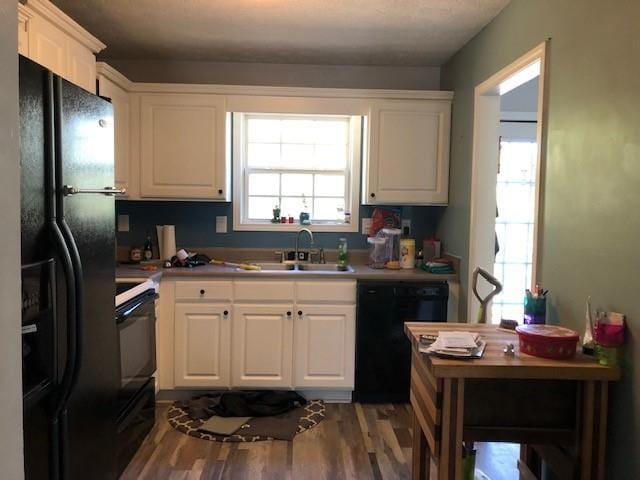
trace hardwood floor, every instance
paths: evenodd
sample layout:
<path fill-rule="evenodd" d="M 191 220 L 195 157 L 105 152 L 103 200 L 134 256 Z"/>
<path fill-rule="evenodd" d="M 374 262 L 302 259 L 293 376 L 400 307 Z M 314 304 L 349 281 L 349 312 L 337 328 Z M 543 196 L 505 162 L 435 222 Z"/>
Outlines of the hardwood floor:
<path fill-rule="evenodd" d="M 156 424 L 123 475 L 120 480 L 147 479 L 257 480 L 261 479 L 276 480 L 330 480 L 353 479 L 398 480 L 410 478 L 411 451 L 411 410 L 409 405 L 393 405 L 327 404 L 327 417 L 316 427 L 297 436 L 293 442 L 273 441 L 250 443 L 219 443 L 193 438 L 172 429 L 166 420 L 167 404 L 159 404 Z"/>
<path fill-rule="evenodd" d="M 219 443 L 190 437 L 171 428 L 165 418 L 169 404 L 158 404 L 156 425 L 142 445 L 120 480 L 154 479 L 183 480 L 355 480 L 404 480 L 410 478 L 412 413 L 410 405 L 398 404 L 365 405 L 361 404 L 327 404 L 327 416 L 318 426 L 295 437 L 294 442 L 272 441 L 249 443 Z M 518 478 L 516 465 L 518 446 L 506 444 L 478 444 L 477 466 L 493 480 L 513 480 Z"/>

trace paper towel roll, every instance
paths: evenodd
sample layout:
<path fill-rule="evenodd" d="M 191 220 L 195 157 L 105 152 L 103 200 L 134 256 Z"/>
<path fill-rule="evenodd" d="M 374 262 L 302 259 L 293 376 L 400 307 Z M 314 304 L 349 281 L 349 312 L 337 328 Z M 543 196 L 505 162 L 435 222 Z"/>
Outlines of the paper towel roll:
<path fill-rule="evenodd" d="M 163 240 L 162 245 L 162 256 L 164 260 L 168 260 L 172 258 L 176 253 L 175 226 L 173 225 L 164 225 L 162 231 L 162 236 Z"/>
<path fill-rule="evenodd" d="M 158 251 L 158 255 L 161 260 L 163 259 L 163 225 L 156 225 L 157 239 Z"/>

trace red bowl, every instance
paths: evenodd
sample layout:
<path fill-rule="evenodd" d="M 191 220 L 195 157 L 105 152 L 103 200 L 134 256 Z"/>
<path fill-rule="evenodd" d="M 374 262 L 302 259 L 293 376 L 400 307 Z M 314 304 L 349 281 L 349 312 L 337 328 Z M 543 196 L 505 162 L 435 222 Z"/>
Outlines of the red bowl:
<path fill-rule="evenodd" d="M 519 346 L 520 352 L 539 357 L 554 359 L 563 359 L 572 358 L 575 354 L 579 336 L 577 332 L 563 327 L 548 325 L 535 325 L 521 325 L 515 328 L 519 338 Z"/>

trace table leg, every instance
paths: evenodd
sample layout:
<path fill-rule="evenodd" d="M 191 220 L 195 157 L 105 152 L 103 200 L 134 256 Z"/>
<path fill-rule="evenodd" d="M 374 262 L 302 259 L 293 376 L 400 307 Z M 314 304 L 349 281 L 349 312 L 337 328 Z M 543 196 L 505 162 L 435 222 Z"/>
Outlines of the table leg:
<path fill-rule="evenodd" d="M 581 399 L 581 414 L 580 437 L 579 441 L 580 475 L 580 480 L 605 480 L 605 464 L 608 394 L 608 382 L 585 381 L 582 386 Z"/>
<path fill-rule="evenodd" d="M 412 457 L 412 480 L 430 480 L 430 469 L 431 457 L 426 438 L 423 432 L 415 412 L 413 415 L 413 434 Z"/>
<path fill-rule="evenodd" d="M 464 409 L 464 379 L 444 379 L 443 385 L 442 410 L 442 437 L 438 467 L 438 480 L 462 480 L 462 453 L 463 431 Z"/>

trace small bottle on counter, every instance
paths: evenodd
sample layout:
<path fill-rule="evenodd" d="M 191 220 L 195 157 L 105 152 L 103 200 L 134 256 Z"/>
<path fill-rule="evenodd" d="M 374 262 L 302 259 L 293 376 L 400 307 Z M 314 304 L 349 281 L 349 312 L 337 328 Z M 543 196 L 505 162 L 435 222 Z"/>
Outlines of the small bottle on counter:
<path fill-rule="evenodd" d="M 416 256 L 415 265 L 416 268 L 422 268 L 422 267 L 424 263 L 424 256 L 423 251 L 422 249 L 418 249 Z"/>
<path fill-rule="evenodd" d="M 348 247 L 346 238 L 341 238 L 338 240 L 337 251 L 337 263 L 339 267 L 347 268 L 348 260 Z"/>
<path fill-rule="evenodd" d="M 152 244 L 150 235 L 148 236 L 145 242 L 144 246 L 143 257 L 144 255 L 144 260 L 151 260 L 153 256 Z"/>

